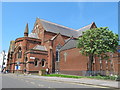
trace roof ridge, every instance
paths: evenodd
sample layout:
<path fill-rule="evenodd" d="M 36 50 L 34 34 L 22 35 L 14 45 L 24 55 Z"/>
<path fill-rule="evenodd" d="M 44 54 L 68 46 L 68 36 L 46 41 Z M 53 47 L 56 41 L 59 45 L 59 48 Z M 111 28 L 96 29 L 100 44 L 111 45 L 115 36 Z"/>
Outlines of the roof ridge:
<path fill-rule="evenodd" d="M 76 31 L 78 31 L 83 28 L 87 28 L 86 27 L 93 24 L 93 21 L 92 23 L 82 27 L 82 28 L 77 29 Z"/>
<path fill-rule="evenodd" d="M 39 20 L 41 20 L 51 24 L 53 24 L 57 26 L 64 27 L 62 28 L 67 28 L 71 30 L 75 31 L 75 29 L 67 27 L 68 26 L 59 25 L 61 24 L 53 23 L 53 22 L 42 19 Z"/>

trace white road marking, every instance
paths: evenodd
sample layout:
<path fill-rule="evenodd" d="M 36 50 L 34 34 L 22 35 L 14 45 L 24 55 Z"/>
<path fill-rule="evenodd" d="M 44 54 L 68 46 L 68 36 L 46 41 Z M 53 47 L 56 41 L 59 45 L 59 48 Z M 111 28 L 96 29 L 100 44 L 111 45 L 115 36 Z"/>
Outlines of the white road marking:
<path fill-rule="evenodd" d="M 45 85 L 38 84 L 38 86 L 43 87 Z"/>
<path fill-rule="evenodd" d="M 50 86 L 47 88 L 52 88 Z"/>
<path fill-rule="evenodd" d="M 32 84 L 36 84 L 34 82 L 30 82 Z"/>
<path fill-rule="evenodd" d="M 99 88 L 110 88 L 108 87 L 101 86 L 93 85 L 92 84 L 90 85 L 79 83 L 68 83 L 70 84 L 81 85 L 85 86 L 89 86 Z"/>

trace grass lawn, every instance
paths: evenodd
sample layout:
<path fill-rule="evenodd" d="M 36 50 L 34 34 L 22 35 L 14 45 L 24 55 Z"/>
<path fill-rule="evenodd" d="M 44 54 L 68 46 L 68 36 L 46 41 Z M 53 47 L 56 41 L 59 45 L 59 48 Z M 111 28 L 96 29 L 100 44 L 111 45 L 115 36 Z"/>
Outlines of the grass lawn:
<path fill-rule="evenodd" d="M 71 78 L 83 78 L 83 76 L 79 76 L 69 75 L 57 74 L 49 74 L 44 76 L 56 77 L 60 77 Z"/>

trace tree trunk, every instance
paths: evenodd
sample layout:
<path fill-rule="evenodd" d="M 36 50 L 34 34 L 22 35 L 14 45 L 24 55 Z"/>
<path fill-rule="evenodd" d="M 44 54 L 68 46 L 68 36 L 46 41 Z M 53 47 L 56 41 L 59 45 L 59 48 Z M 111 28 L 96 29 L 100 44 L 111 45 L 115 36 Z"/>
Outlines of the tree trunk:
<path fill-rule="evenodd" d="M 91 55 L 93 54 L 89 55 L 88 67 L 88 71 L 90 76 L 92 75 L 92 67 L 93 59 L 93 55 Z"/>

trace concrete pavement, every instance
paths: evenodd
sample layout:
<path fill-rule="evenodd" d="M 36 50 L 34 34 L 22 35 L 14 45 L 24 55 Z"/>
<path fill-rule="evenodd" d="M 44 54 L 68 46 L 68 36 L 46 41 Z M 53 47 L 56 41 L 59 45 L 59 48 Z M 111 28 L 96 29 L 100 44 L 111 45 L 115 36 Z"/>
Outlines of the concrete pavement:
<path fill-rule="evenodd" d="M 64 82 L 75 83 L 82 84 L 91 85 L 105 87 L 115 88 L 119 88 L 120 90 L 120 82 L 116 81 L 104 80 L 91 79 L 87 78 L 76 79 L 72 78 L 68 78 L 54 77 L 41 76 L 33 75 L 27 75 L 23 76 L 25 75 L 19 75 L 22 76 L 26 77 L 37 78 L 47 80 L 55 81 Z"/>

